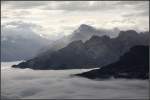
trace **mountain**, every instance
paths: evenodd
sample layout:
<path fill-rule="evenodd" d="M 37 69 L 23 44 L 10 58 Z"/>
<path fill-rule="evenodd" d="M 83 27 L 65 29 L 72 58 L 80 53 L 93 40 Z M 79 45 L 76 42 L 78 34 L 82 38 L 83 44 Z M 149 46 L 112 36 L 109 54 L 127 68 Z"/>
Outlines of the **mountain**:
<path fill-rule="evenodd" d="M 65 47 L 56 51 L 52 52 L 47 52 L 40 55 L 34 58 L 13 66 L 14 67 L 23 68 L 42 69 L 66 69 L 85 68 L 90 68 L 103 66 L 111 63 L 118 60 L 118 58 L 130 48 L 135 45 L 148 45 L 149 43 L 149 33 L 141 34 L 140 34 L 133 30 L 129 30 L 127 31 L 121 31 L 118 37 L 114 38 L 110 38 L 110 37 L 105 35 L 101 36 L 98 36 L 94 35 L 88 40 L 84 42 L 80 41 L 82 40 L 74 41 L 72 42 Z"/>
<path fill-rule="evenodd" d="M 76 75 L 79 76 L 80 76 L 92 79 L 99 79 L 97 78 L 101 79 L 114 78 L 127 78 L 134 79 L 132 78 L 143 79 L 148 79 L 149 73 L 148 75 L 149 71 L 149 46 L 135 46 L 133 47 L 127 52 L 122 56 L 120 58 L 118 61 L 108 65 L 104 66 L 99 69 L 97 69 L 90 71 L 79 74 Z"/>
<path fill-rule="evenodd" d="M 76 40 L 80 40 L 80 39 L 85 41 L 85 40 L 89 39 L 92 35 L 96 34 L 98 35 L 102 35 L 101 33 L 108 33 L 106 32 L 106 30 L 97 31 L 99 30 L 91 26 L 84 24 L 80 25 L 71 35 L 63 37 L 60 39 L 55 41 L 51 41 L 47 39 L 42 37 L 35 33 L 32 29 L 32 25 L 25 25 L 28 23 L 19 22 L 15 22 L 17 23 L 9 23 L 8 26 L 15 26 L 15 29 L 7 27 L 6 28 L 3 24 L 2 26 L 1 43 L 1 61 L 9 61 L 24 60 L 33 58 L 36 54 L 37 55 L 39 56 L 45 54 L 43 53 L 47 53 L 49 54 L 54 52 L 66 46 L 71 42 Z M 81 37 L 82 34 L 82 39 Z M 98 32 L 102 32 L 100 33 Z M 33 47 L 34 45 L 34 49 Z M 28 27 L 29 26 L 31 27 Z"/>
<path fill-rule="evenodd" d="M 39 36 L 39 35 L 31 33 L 26 34 L 22 34 L 20 33 L 19 35 L 19 33 L 15 35 L 16 34 L 10 34 L 2 33 L 1 40 L 1 61 L 8 61 L 25 60 L 30 59 L 36 55 L 37 55 L 37 54 L 40 49 L 41 48 L 46 47 L 50 41 L 44 38 Z"/>
<path fill-rule="evenodd" d="M 80 27 L 74 31 L 72 35 L 70 37 L 71 40 L 75 41 L 76 40 L 80 40 L 84 41 L 87 40 L 93 35 L 100 34 L 101 35 L 103 34 L 99 33 L 99 31 L 95 28 L 91 26 L 85 24 L 81 24 L 83 25 L 80 25 Z"/>
<path fill-rule="evenodd" d="M 72 34 L 71 34 L 67 36 L 65 36 L 59 39 L 52 42 L 47 48 L 43 48 L 42 53 L 41 51 L 40 55 L 46 52 L 49 52 L 50 54 L 50 50 L 52 54 L 53 52 L 58 50 L 66 46 L 70 43 L 74 41 L 82 40 L 84 42 L 90 39 L 93 35 L 100 36 L 106 35 L 112 37 L 116 37 L 117 35 L 120 31 L 118 28 L 110 29 L 111 30 L 105 29 L 98 29 L 92 26 L 84 24 L 81 24 L 78 28 L 73 31 Z"/>
<path fill-rule="evenodd" d="M 94 35 L 100 36 L 107 35 L 111 37 L 114 37 L 111 35 L 114 35 L 114 33 L 117 34 L 121 31 L 117 28 L 111 29 L 113 30 L 99 29 L 95 28 L 91 26 L 85 24 L 81 24 L 79 28 L 74 31 L 72 35 L 71 33 L 70 40 L 76 41 L 74 40 L 80 40 L 84 41 L 88 40 Z"/>

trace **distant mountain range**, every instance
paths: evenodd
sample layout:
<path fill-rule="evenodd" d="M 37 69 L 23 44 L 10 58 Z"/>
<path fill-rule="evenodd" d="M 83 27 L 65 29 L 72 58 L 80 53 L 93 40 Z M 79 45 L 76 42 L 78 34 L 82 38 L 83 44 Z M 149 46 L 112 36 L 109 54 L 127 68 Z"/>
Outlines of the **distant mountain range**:
<path fill-rule="evenodd" d="M 79 74 L 76 75 L 79 76 L 80 76 L 92 79 L 100 79 L 117 78 L 127 78 L 131 79 L 135 78 L 140 79 L 148 79 L 149 75 L 149 46 L 135 46 L 133 47 L 126 53 L 122 56 L 120 58 L 118 61 L 108 65 L 104 66 L 101 68 Z"/>
<path fill-rule="evenodd" d="M 25 34 L 17 33 L 19 34 L 10 34 L 2 33 L 1 38 L 1 61 L 10 61 L 25 60 L 30 59 L 36 55 L 37 55 L 40 49 L 43 48 L 47 47 L 48 43 L 52 42 L 51 41 L 41 37 L 39 35 L 31 33 Z"/>
<path fill-rule="evenodd" d="M 98 29 L 92 26 L 84 24 L 81 24 L 78 28 L 73 31 L 72 34 L 71 34 L 67 36 L 65 36 L 53 42 L 48 46 L 46 47 L 48 48 L 43 48 L 41 49 L 41 53 L 38 54 L 41 54 L 47 52 L 51 53 L 60 49 L 67 46 L 70 43 L 74 41 L 82 40 L 84 42 L 90 39 L 93 35 L 100 36 L 106 35 L 110 37 L 116 37 L 117 35 L 120 31 L 118 28 L 110 29 L 111 30 L 105 29 Z"/>
<path fill-rule="evenodd" d="M 81 25 L 78 31 L 75 31 L 76 35 L 74 34 L 72 34 L 69 38 L 75 39 L 75 41 L 73 41 L 70 43 L 66 44 L 66 46 L 56 50 L 50 50 L 40 54 L 34 58 L 13 66 L 14 67 L 22 68 L 41 69 L 45 70 L 48 69 L 70 69 L 83 68 L 87 68 L 100 67 L 111 63 L 118 60 L 118 58 L 132 47 L 136 45 L 149 45 L 149 32 L 141 33 L 137 33 L 136 31 L 132 30 L 124 31 L 120 31 L 119 35 L 118 36 L 114 38 L 110 38 L 109 36 L 102 34 L 96 33 L 99 32 L 95 29 L 89 26 L 85 25 Z M 84 38 L 86 35 L 86 31 L 87 29 L 90 35 L 89 36 Z M 85 34 L 85 35 L 79 36 L 81 38 L 76 37 L 79 35 L 76 34 Z M 90 39 L 87 38 L 91 37 L 90 38 Z M 84 33 L 79 33 L 82 32 Z M 83 38 L 83 42 L 82 40 Z"/>
<path fill-rule="evenodd" d="M 82 24 L 70 35 L 65 37 L 62 37 L 61 39 L 54 41 L 52 41 L 42 37 L 39 35 L 31 31 L 30 30 L 25 33 L 20 33 L 17 31 L 13 31 L 13 32 L 8 30 L 9 31 L 4 31 L 1 36 L 1 61 L 8 61 L 25 60 L 30 59 L 38 55 L 42 55 L 43 53 L 48 52 L 49 54 L 62 48 L 66 46 L 71 42 L 78 40 L 80 40 L 84 41 L 88 40 L 91 36 L 96 35 L 100 36 L 105 35 L 112 35 L 119 32 L 119 29 L 116 28 L 112 30 L 98 29 L 95 28 L 91 26 L 84 24 Z M 21 28 L 23 28 L 22 26 Z M 8 29 L 4 29 L 6 30 Z M 22 30 L 23 32 L 23 29 Z"/>

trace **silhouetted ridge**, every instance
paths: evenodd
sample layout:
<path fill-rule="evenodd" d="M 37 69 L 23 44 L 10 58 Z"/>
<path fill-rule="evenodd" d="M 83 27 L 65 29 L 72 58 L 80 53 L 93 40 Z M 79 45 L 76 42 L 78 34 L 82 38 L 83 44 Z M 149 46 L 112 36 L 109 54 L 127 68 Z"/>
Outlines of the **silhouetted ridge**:
<path fill-rule="evenodd" d="M 80 40 L 76 41 L 74 41 L 69 44 L 68 46 L 73 46 L 71 47 L 75 46 L 78 46 L 83 45 L 83 42 Z"/>
<path fill-rule="evenodd" d="M 94 35 L 84 42 L 82 42 L 82 39 L 80 40 L 73 41 L 63 48 L 59 49 L 58 50 L 51 53 L 47 52 L 41 55 L 27 61 L 22 64 L 22 63 L 12 66 L 15 67 L 23 68 L 42 69 L 68 69 L 87 68 L 100 67 L 111 63 L 118 60 L 118 58 L 122 55 L 132 47 L 136 45 L 148 45 L 149 43 L 149 37 L 145 34 L 139 34 L 136 32 L 131 30 L 129 31 L 123 31 L 119 33 L 122 34 L 115 38 L 111 38 L 105 35 L 101 36 Z M 84 35 L 88 34 L 89 33 L 84 33 L 84 34 L 80 31 L 77 36 Z M 87 27 L 87 25 L 82 25 L 79 27 Z"/>
<path fill-rule="evenodd" d="M 81 74 L 77 74 L 77 76 L 88 77 L 86 78 L 94 79 L 101 78 L 99 79 L 113 78 L 111 77 L 118 78 L 133 78 L 144 79 L 148 79 L 149 67 L 149 46 L 136 46 L 132 48 L 122 56 L 119 58 L 121 59 L 116 62 L 111 64 L 110 64 L 106 66 L 103 66 L 102 68 L 94 70 L 87 72 L 85 72 Z"/>
<path fill-rule="evenodd" d="M 132 30 L 128 30 L 126 31 L 120 31 L 119 36 L 120 37 L 125 37 L 123 36 L 130 37 L 137 36 L 138 34 L 136 31 Z"/>

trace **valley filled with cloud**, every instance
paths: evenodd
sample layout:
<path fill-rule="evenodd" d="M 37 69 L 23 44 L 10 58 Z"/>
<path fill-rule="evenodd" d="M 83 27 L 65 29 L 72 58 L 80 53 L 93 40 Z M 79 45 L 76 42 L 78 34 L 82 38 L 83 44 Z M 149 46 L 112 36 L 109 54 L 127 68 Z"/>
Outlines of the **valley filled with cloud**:
<path fill-rule="evenodd" d="M 91 70 L 92 69 L 84 69 L 64 70 L 46 70 L 42 71 L 42 70 L 21 69 L 12 68 L 10 67 L 11 65 L 19 63 L 20 62 L 10 62 L 8 63 L 6 62 L 1 64 L 1 94 L 2 98 L 15 99 L 45 99 L 100 99 L 98 98 L 105 99 L 124 99 L 122 98 L 129 99 L 148 99 L 148 94 L 149 88 L 148 90 L 149 85 L 148 80 L 142 80 L 132 79 L 134 80 L 126 79 L 119 79 L 99 80 L 92 80 L 84 78 L 72 76 L 72 74 L 75 74 Z"/>

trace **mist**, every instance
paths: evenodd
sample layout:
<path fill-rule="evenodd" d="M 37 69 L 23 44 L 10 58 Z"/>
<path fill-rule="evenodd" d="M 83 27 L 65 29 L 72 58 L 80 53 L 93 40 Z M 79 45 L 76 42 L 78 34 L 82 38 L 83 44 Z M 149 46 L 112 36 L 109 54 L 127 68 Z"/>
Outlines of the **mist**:
<path fill-rule="evenodd" d="M 41 71 L 43 70 L 39 70 L 23 69 L 25 70 L 10 67 L 11 65 L 19 63 L 20 61 L 16 62 L 9 62 L 1 63 L 1 93 L 3 100 L 4 98 L 15 99 L 148 99 L 149 95 L 148 94 L 149 87 L 148 84 L 148 80 L 137 80 L 119 79 L 99 80 L 92 80 L 84 78 L 72 76 L 74 74 L 75 74 L 91 70 L 93 69 L 84 69 L 64 70 L 47 70 Z"/>

